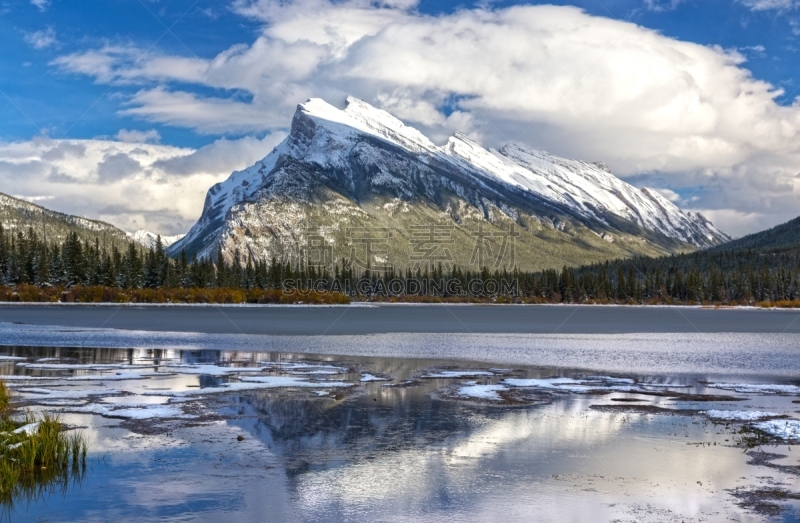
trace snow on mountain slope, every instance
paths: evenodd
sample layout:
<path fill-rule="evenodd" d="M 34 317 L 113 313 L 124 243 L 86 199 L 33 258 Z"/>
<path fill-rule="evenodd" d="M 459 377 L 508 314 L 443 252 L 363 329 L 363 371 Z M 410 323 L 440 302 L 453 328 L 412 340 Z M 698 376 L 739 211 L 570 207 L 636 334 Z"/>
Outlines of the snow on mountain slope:
<path fill-rule="evenodd" d="M 158 235 L 147 230 L 139 230 L 132 233 L 128 232 L 127 235 L 131 240 L 147 248 L 155 248 Z M 162 236 L 161 240 L 163 248 L 167 248 L 185 236 L 185 234 L 178 234 L 180 235 L 166 236 Z"/>
<path fill-rule="evenodd" d="M 565 159 L 510 143 L 498 151 L 487 149 L 457 132 L 443 147 L 437 146 L 421 133 L 388 113 L 349 96 L 345 110 L 341 110 L 320 99 L 311 99 L 297 107 L 289 136 L 261 161 L 242 171 L 238 171 L 209 190 L 202 215 L 184 239 L 177 242 L 171 252 L 181 248 L 208 255 L 213 237 L 223 225 L 229 212 L 239 204 L 276 196 L 304 198 L 304 182 L 296 172 L 285 167 L 292 161 L 319 167 L 322 177 L 355 190 L 357 174 L 352 171 L 354 154 L 360 162 L 381 170 L 382 181 L 378 182 L 402 188 L 395 192 L 410 195 L 410 171 L 428 170 L 434 165 L 469 181 L 470 186 L 491 193 L 491 187 L 513 192 L 515 196 L 539 205 L 543 203 L 575 217 L 608 225 L 617 219 L 626 220 L 647 230 L 700 247 L 715 245 L 730 239 L 699 214 L 683 211 L 653 190 L 636 188 L 612 175 L 604 165 Z M 408 157 L 417 163 L 409 168 Z"/>
<path fill-rule="evenodd" d="M 729 238 L 697 213 L 686 213 L 652 189 L 638 189 L 614 176 L 607 169 L 594 164 L 581 161 L 563 159 L 541 151 L 530 150 L 518 144 L 508 144 L 498 152 L 524 169 L 520 177 L 507 183 L 519 183 L 534 192 L 539 192 L 542 185 L 546 187 L 542 195 L 550 199 L 572 207 L 585 216 L 603 220 L 603 212 L 609 212 L 638 224 L 644 228 L 702 247 L 714 245 Z"/>

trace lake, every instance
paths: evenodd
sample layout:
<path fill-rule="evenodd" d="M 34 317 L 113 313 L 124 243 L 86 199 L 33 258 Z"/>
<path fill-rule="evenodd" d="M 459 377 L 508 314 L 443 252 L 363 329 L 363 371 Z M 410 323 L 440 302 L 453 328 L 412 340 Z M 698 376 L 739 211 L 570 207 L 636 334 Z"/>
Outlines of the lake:
<path fill-rule="evenodd" d="M 800 521 L 799 451 L 790 444 L 800 439 L 800 345 L 796 334 L 771 327 L 769 332 L 642 331 L 517 333 L 375 332 L 312 336 L 193 331 L 71 324 L 49 321 L 40 325 L 0 323 L 0 373 L 31 409 L 59 413 L 64 423 L 84 431 L 89 440 L 89 467 L 84 478 L 33 501 L 18 503 L 5 514 L 13 521 L 436 521 L 651 522 L 714 521 Z"/>

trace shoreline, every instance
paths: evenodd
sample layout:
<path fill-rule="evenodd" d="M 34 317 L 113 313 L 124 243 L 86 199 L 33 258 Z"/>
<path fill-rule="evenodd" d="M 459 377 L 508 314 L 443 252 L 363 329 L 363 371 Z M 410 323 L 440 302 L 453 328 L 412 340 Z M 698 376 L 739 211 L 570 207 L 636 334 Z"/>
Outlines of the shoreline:
<path fill-rule="evenodd" d="M 714 308 L 699 306 L 612 305 L 601 306 L 556 304 L 534 306 L 518 305 L 510 306 L 478 304 L 420 304 L 356 302 L 348 305 L 270 304 L 99 304 L 90 303 L 0 304 L 0 322 L 11 327 L 15 324 L 77 328 L 104 328 L 128 331 L 269 335 L 349 335 L 406 333 L 429 334 L 460 333 L 545 335 L 550 334 L 691 333 L 767 333 L 800 334 L 800 312 L 791 309 L 735 308 Z"/>
<path fill-rule="evenodd" d="M 755 305 L 726 305 L 644 304 L 586 303 L 504 303 L 482 302 L 377 302 L 355 301 L 343 304 L 333 303 L 193 303 L 111 302 L 20 302 L 0 301 L 0 307 L 108 307 L 191 308 L 265 308 L 367 308 L 412 306 L 427 307 L 515 307 L 526 308 L 543 307 L 566 308 L 578 307 L 587 308 L 630 308 L 653 309 L 657 308 L 672 309 L 708 310 L 787 311 L 800 311 L 800 307 L 766 307 Z"/>

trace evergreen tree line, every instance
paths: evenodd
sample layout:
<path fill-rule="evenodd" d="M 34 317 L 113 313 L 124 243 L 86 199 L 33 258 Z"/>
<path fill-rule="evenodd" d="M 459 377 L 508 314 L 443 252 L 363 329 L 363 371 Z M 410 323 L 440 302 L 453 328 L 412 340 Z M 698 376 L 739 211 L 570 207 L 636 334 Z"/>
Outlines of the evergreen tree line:
<path fill-rule="evenodd" d="M 568 303 L 609 302 L 749 303 L 800 299 L 800 249 L 766 252 L 756 250 L 700 251 L 692 254 L 655 258 L 639 257 L 557 270 L 550 269 L 537 272 L 450 269 L 444 271 L 441 266 L 423 270 L 369 272 L 354 268 L 342 261 L 331 268 L 305 267 L 275 260 L 255 260 L 238 252 L 233 253 L 233 263 L 227 263 L 220 250 L 213 259 L 188 259 L 184 252 L 176 260 L 167 256 L 159 237 L 154 248 L 146 249 L 132 242 L 123 250 L 103 245 L 100 240 L 83 241 L 73 232 L 62 243 L 47 242 L 31 228 L 25 233 L 4 230 L 0 224 L 0 285 L 27 284 L 41 286 L 101 286 L 128 289 L 157 288 L 219 288 L 314 290 L 318 292 L 335 291 L 354 296 L 489 296 L 508 295 L 530 300 Z"/>
<path fill-rule="evenodd" d="M 564 268 L 559 272 L 553 270 L 520 275 L 520 286 L 525 293 L 553 298 L 557 301 L 576 303 L 595 301 L 636 302 L 642 303 L 663 301 L 685 303 L 698 303 L 707 302 L 740 304 L 744 303 L 790 301 L 800 300 L 800 250 L 786 250 L 782 252 L 762 252 L 755 250 L 734 250 L 730 251 L 699 251 L 695 253 L 654 258 L 644 257 L 624 259 L 572 268 Z"/>

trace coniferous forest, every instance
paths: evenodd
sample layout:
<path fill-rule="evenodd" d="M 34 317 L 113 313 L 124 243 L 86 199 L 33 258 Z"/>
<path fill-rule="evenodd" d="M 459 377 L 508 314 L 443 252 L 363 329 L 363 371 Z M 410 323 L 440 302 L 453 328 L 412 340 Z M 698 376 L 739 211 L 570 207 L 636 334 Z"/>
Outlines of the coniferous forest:
<path fill-rule="evenodd" d="M 351 300 L 448 301 L 487 301 L 533 303 L 690 304 L 800 306 L 800 246 L 794 238 L 800 219 L 710 250 L 658 258 L 631 258 L 590 265 L 537 272 L 444 269 L 433 266 L 430 270 L 369 272 L 353 269 L 343 261 L 330 268 L 309 267 L 276 260 L 255 260 L 233 253 L 234 263 L 226 263 L 220 252 L 214 259 L 188 259 L 184 252 L 176 260 L 166 255 L 159 238 L 154 248 L 146 249 L 131 241 L 125 249 L 79 238 L 76 233 L 69 233 L 62 242 L 45 242 L 32 228 L 25 232 L 0 230 L 0 299 L 5 301 L 172 302 L 346 302 Z M 791 233 L 787 242 L 778 241 L 783 235 L 774 232 L 782 226 Z"/>

